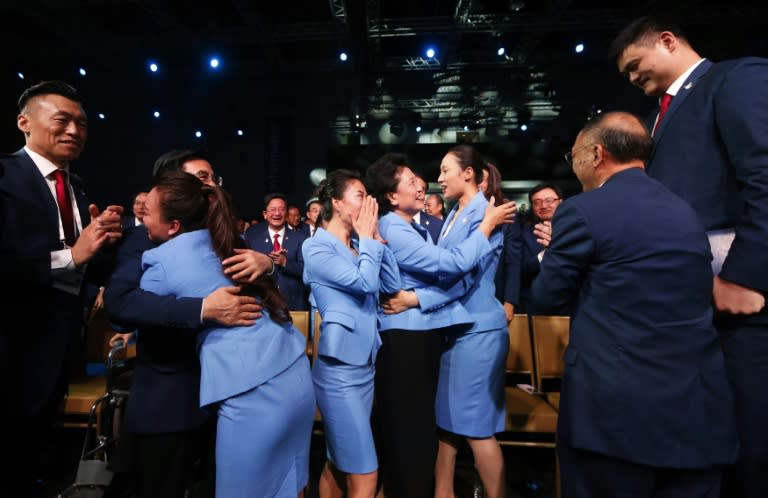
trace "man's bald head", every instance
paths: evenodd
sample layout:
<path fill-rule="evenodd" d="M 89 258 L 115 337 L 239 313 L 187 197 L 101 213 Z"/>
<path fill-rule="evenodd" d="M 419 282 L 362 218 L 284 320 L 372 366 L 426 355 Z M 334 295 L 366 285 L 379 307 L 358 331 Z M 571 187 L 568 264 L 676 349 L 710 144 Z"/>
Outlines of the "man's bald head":
<path fill-rule="evenodd" d="M 630 113 L 622 112 L 613 112 L 603 114 L 589 122 L 577 136 L 571 151 L 572 168 L 582 185 L 585 192 L 599 187 L 612 175 L 624 169 L 632 167 L 643 167 L 650 156 L 653 146 L 652 138 L 639 119 Z"/>

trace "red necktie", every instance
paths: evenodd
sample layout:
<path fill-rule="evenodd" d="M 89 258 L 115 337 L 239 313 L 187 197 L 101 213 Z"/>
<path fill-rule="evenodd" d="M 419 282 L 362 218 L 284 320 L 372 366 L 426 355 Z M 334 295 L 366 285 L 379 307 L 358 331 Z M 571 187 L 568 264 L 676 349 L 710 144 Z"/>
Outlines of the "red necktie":
<path fill-rule="evenodd" d="M 277 232 L 274 236 L 274 240 L 273 247 L 274 252 L 278 252 L 281 250 L 281 246 L 279 242 L 279 238 L 280 234 L 278 233 Z"/>
<path fill-rule="evenodd" d="M 75 242 L 75 226 L 74 222 L 73 209 L 66 181 L 66 172 L 58 169 L 54 172 L 57 201 L 67 246 L 73 246 Z"/>
<path fill-rule="evenodd" d="M 656 123 L 653 130 L 652 135 L 654 135 L 658 127 L 670 104 L 673 97 L 672 95 L 665 93 L 661 99 L 660 103 L 660 107 Z"/>

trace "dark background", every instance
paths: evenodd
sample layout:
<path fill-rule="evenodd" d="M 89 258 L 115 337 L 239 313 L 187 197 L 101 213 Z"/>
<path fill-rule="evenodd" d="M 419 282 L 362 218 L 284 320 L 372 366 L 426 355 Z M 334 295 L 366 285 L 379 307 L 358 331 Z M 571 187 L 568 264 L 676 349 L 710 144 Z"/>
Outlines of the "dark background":
<path fill-rule="evenodd" d="M 400 150 L 410 155 L 415 169 L 434 183 L 441 157 L 456 141 L 456 131 L 467 125 L 479 149 L 495 161 L 506 180 L 556 180 L 571 194 L 579 189 L 562 157 L 585 120 L 593 111 L 623 109 L 645 115 L 655 104 L 620 78 L 612 62 L 606 59 L 607 44 L 621 27 L 637 16 L 667 8 L 687 32 L 697 51 L 714 60 L 747 55 L 768 56 L 768 2 L 642 1 L 632 4 L 597 0 L 443 1 L 309 0 L 294 2 L 223 0 L 195 6 L 186 1 L 96 0 L 75 2 L 7 1 L 0 8 L 3 70 L 0 77 L 0 152 L 12 152 L 23 146 L 23 137 L 15 126 L 16 100 L 25 87 L 44 79 L 64 79 L 78 88 L 90 120 L 88 146 L 72 168 L 85 179 L 90 197 L 98 204 L 119 203 L 129 207 L 134 192 L 150 187 L 152 161 L 167 149 L 193 147 L 205 150 L 246 217 L 260 216 L 264 194 L 280 190 L 300 206 L 312 195 L 311 169 L 362 168 L 388 150 Z M 219 55 L 223 65 L 214 73 L 206 64 L 208 55 Z M 422 56 L 426 43 L 433 43 L 439 52 L 433 61 Z M 340 63 L 336 52 L 343 47 L 351 54 L 348 63 Z M 494 44 L 501 41 L 507 49 L 507 57 L 496 56 Z M 394 120 L 404 125 L 400 137 L 388 130 Z M 572 49 L 576 42 L 586 43 L 586 51 L 578 56 Z M 150 58 L 161 66 L 156 74 L 146 70 Z M 419 116 L 424 130 L 421 139 L 413 129 Z M 519 130 L 530 114 L 530 130 Z M 198 128 L 205 134 L 200 140 L 193 136 Z"/>

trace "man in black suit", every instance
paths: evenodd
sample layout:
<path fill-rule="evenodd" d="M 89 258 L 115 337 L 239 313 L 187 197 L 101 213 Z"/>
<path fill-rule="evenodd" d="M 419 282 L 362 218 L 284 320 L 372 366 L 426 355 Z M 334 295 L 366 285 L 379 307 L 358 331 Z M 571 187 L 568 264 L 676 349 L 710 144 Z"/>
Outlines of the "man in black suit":
<path fill-rule="evenodd" d="M 17 126 L 24 134 L 25 146 L 15 153 L 0 158 L 5 173 L 0 179 L 0 260 L 5 296 L 0 302 L 0 396 L 6 405 L 0 412 L 0 440 L 11 441 L 23 435 L 23 443 L 3 471 L 9 471 L 8 478 L 2 480 L 8 488 L 20 490 L 20 496 L 31 496 L 32 472 L 39 481 L 45 471 L 43 447 L 50 436 L 62 400 L 67 389 L 66 364 L 68 353 L 80 336 L 84 305 L 84 281 L 101 284 L 109 267 L 104 249 L 120 238 L 121 206 L 110 206 L 100 214 L 96 206 L 88 203 L 81 180 L 70 171 L 70 163 L 78 158 L 87 140 L 87 119 L 75 88 L 61 81 L 45 81 L 29 87 L 20 97 Z"/>
<path fill-rule="evenodd" d="M 286 221 L 287 203 L 285 196 L 279 193 L 271 193 L 266 196 L 264 201 L 265 207 L 263 214 L 266 223 L 250 227 L 245 234 L 245 239 L 251 249 L 267 255 L 274 261 L 277 269 L 275 279 L 281 294 L 285 300 L 290 310 L 309 310 L 309 292 L 303 281 L 303 273 L 304 263 L 301 248 L 303 242 L 306 238 L 304 232 L 290 229 Z"/>
<path fill-rule="evenodd" d="M 562 382 L 557 438 L 564 497 L 579 498 L 719 497 L 722 466 L 734 461 L 738 451 L 733 396 L 726 374 L 720 340 L 712 322 L 712 257 L 706 235 L 692 207 L 643 171 L 654 142 L 639 119 L 628 113 L 607 113 L 589 122 L 577 136 L 568 158 L 585 191 L 559 205 L 552 222 L 552 239 L 542 258 L 541 270 L 532 287 L 534 312 L 555 315 L 575 302 Z"/>
<path fill-rule="evenodd" d="M 700 56 L 679 27 L 665 20 L 643 17 L 631 22 L 614 40 L 610 48 L 619 72 L 648 96 L 659 98 L 659 111 L 648 116 L 647 125 L 653 132 L 655 146 L 647 167 L 648 173 L 690 204 L 696 212 L 701 223 L 710 234 L 715 254 L 712 298 L 716 312 L 715 324 L 721 336 L 729 377 L 734 386 L 741 445 L 739 476 L 742 490 L 730 489 L 724 495 L 730 498 L 742 495 L 755 498 L 768 496 L 768 427 L 765 423 L 768 403 L 768 309 L 765 305 L 768 292 L 768 94 L 768 58 L 747 57 L 714 63 Z"/>
<path fill-rule="evenodd" d="M 178 298 L 174 296 L 161 296 L 140 289 L 141 258 L 144 251 L 155 247 L 144 226 L 138 226 L 129 234 L 119 248 L 117 266 L 105 291 L 105 306 L 109 316 L 116 323 L 132 328 L 138 328 L 137 353 L 123 439 L 128 437 L 133 447 L 121 454 L 120 479 L 134 471 L 139 496 L 182 497 L 191 475 L 193 462 L 209 458 L 212 424 L 209 413 L 199 408 L 199 362 L 196 349 L 196 335 L 203 322 L 209 320 L 225 325 L 248 325 L 260 316 L 255 298 L 238 295 L 238 286 L 220 288 L 204 298 Z M 211 165 L 201 153 L 191 150 L 172 150 L 159 157 L 154 166 L 155 176 L 170 170 L 182 170 L 196 176 L 207 185 L 216 186 L 218 182 Z M 224 261 L 226 273 L 236 281 L 252 281 L 260 274 L 273 268 L 270 259 L 254 251 L 246 250 Z M 212 492 L 212 471 L 208 470 L 202 479 L 202 496 L 209 496 Z"/>

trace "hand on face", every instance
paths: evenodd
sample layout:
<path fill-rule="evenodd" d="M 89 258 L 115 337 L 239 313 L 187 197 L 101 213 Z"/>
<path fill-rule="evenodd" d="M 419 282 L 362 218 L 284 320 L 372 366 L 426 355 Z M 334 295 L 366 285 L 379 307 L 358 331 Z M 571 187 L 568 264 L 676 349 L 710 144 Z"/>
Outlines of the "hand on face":
<path fill-rule="evenodd" d="M 373 238 L 377 232 L 378 210 L 378 204 L 375 198 L 371 196 L 366 196 L 363 200 L 362 205 L 357 218 L 353 220 L 353 227 L 360 238 Z"/>

